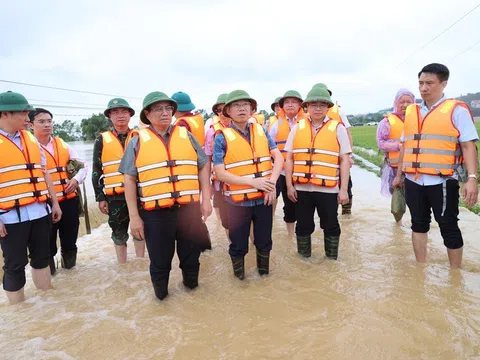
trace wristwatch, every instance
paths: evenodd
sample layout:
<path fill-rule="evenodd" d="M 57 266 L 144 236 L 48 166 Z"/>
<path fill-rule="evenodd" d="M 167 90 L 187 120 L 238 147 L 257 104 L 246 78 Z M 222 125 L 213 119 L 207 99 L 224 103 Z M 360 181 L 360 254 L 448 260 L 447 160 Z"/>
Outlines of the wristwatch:
<path fill-rule="evenodd" d="M 470 174 L 469 173 L 468 178 L 473 178 L 477 180 L 478 180 L 478 178 L 476 174 Z"/>

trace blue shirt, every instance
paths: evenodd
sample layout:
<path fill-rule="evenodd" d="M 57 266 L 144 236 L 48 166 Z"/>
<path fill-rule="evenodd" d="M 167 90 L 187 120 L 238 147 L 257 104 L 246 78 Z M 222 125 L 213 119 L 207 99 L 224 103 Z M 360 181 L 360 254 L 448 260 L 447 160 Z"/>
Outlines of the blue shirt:
<path fill-rule="evenodd" d="M 5 224 L 12 224 L 39 219 L 49 214 L 49 208 L 47 204 L 43 203 L 36 202 L 29 205 L 23 206 L 18 208 L 18 211 L 14 209 L 0 215 L 0 220 Z M 15 143 L 19 149 L 23 151 L 23 149 L 20 134 L 18 131 L 12 136 L 1 129 L 0 130 L 0 134 L 6 137 Z M 41 156 L 41 165 L 45 167 L 46 165 L 46 158 L 43 150 L 39 144 Z"/>
<path fill-rule="evenodd" d="M 459 142 L 478 141 L 479 139 L 477 131 L 475 127 L 474 122 L 469 111 L 463 107 L 459 106 L 456 106 L 453 112 L 452 117 L 454 126 L 459 132 Z M 418 184 L 418 185 L 427 186 L 437 185 L 443 183 L 445 178 L 439 176 L 423 174 L 420 174 L 415 181 L 415 174 L 406 174 L 406 178 Z M 420 112 L 422 120 L 442 102 L 447 99 L 444 94 L 443 97 L 429 109 L 424 100 L 420 105 Z M 451 178 L 458 179 L 456 171 Z M 402 133 L 401 141 L 404 142 L 404 136 Z"/>
<path fill-rule="evenodd" d="M 224 159 L 226 152 L 227 147 L 225 138 L 223 133 L 219 133 L 215 138 L 214 143 L 212 159 L 214 165 L 224 164 Z M 239 202 L 235 202 L 227 197 L 226 201 L 234 205 L 240 206 L 249 207 L 260 205 L 264 203 L 264 198 Z M 240 130 L 232 121 L 230 127 L 234 129 L 240 133 L 250 144 L 250 126 L 247 126 L 245 131 Z M 270 151 L 276 149 L 277 147 L 275 143 L 270 136 L 267 131 L 264 130 L 265 134 L 267 138 Z"/>

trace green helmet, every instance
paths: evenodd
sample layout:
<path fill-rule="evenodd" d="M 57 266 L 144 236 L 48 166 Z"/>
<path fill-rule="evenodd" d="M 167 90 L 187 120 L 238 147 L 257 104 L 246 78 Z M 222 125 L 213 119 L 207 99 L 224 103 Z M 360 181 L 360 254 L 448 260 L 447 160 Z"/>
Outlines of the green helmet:
<path fill-rule="evenodd" d="M 281 97 L 277 97 L 273 103 L 272 102 L 271 107 L 272 111 L 276 111 L 273 109 L 275 108 L 275 104 L 279 104 L 279 99 L 280 101 Z"/>
<path fill-rule="evenodd" d="M 177 102 L 168 97 L 165 93 L 159 91 L 155 91 L 150 93 L 146 95 L 143 101 L 143 107 L 140 116 L 141 121 L 145 124 L 151 124 L 151 122 L 147 119 L 145 115 L 144 110 L 153 104 L 159 102 L 163 101 L 167 101 L 171 103 L 174 108 L 173 113 L 175 113 L 177 108 Z"/>
<path fill-rule="evenodd" d="M 309 92 L 305 100 L 302 105 L 302 106 L 306 107 L 308 103 L 313 102 L 325 102 L 329 104 L 329 107 L 332 107 L 334 104 L 331 99 L 330 95 L 327 88 L 322 87 L 313 87 Z"/>
<path fill-rule="evenodd" d="M 257 103 L 256 100 L 251 97 L 250 96 L 246 91 L 242 90 L 234 90 L 228 94 L 225 104 L 225 106 L 223 109 L 223 115 L 229 117 L 229 116 L 226 111 L 229 105 L 234 102 L 240 100 L 248 100 L 252 105 L 252 111 L 256 111 L 257 107 Z"/>
<path fill-rule="evenodd" d="M 323 83 L 318 83 L 314 85 L 313 88 L 319 87 L 324 88 L 329 92 L 330 96 L 332 96 L 332 92 L 328 89 L 327 85 Z"/>
<path fill-rule="evenodd" d="M 279 100 L 279 104 L 281 108 L 283 108 L 284 100 L 287 98 L 296 98 L 303 102 L 303 101 L 302 97 L 298 91 L 294 90 L 288 90 Z"/>
<path fill-rule="evenodd" d="M 189 112 L 194 110 L 195 106 L 192 102 L 190 96 L 186 93 L 180 91 L 175 93 L 174 93 L 171 98 L 178 103 L 177 104 L 178 111 L 183 112 Z"/>
<path fill-rule="evenodd" d="M 132 117 L 135 113 L 134 109 L 130 107 L 129 103 L 125 100 L 121 98 L 115 98 L 110 100 L 107 106 L 107 108 L 104 112 L 105 117 L 109 117 L 110 110 L 116 108 L 125 108 L 129 110 L 130 114 Z"/>
<path fill-rule="evenodd" d="M 222 93 L 224 94 L 220 94 L 217 99 L 215 104 L 212 107 L 212 112 L 215 113 L 216 107 L 221 104 L 225 104 L 227 99 L 228 95 L 227 93 Z"/>
<path fill-rule="evenodd" d="M 29 104 L 27 100 L 22 94 L 10 91 L 6 91 L 8 92 L 0 93 L 0 112 L 13 112 L 28 111 L 32 111 L 36 109 L 33 106 Z"/>

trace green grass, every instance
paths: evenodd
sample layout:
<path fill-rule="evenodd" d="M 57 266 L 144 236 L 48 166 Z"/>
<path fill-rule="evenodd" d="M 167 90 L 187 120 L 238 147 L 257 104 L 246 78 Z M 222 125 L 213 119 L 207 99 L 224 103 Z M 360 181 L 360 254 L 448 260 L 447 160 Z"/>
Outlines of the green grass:
<path fill-rule="evenodd" d="M 379 152 L 376 142 L 376 136 L 377 126 L 360 126 L 356 127 L 350 127 L 353 139 L 354 147 L 354 153 L 380 167 L 383 162 L 383 153 Z M 471 211 L 477 214 L 480 214 L 480 203 L 478 203 L 472 207 L 467 207 Z M 378 171 L 374 171 L 359 161 L 354 162 L 361 167 L 373 172 L 379 175 Z M 477 116 L 475 124 L 478 133 L 480 134 L 480 117 Z M 361 148 L 373 150 L 378 152 L 374 155 L 369 152 L 362 149 Z M 477 148 L 480 154 L 480 143 L 477 141 Z M 465 207 L 465 205 L 462 200 L 460 205 Z M 480 166 L 477 172 L 480 177 Z"/>

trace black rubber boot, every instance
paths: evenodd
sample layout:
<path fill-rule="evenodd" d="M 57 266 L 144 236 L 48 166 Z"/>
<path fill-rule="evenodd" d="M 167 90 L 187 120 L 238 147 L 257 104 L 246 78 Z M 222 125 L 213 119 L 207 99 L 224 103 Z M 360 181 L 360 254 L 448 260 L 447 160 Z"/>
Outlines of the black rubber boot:
<path fill-rule="evenodd" d="M 337 260 L 338 256 L 338 252 L 340 236 L 325 236 L 324 241 L 325 253 L 328 258 L 332 259 Z"/>
<path fill-rule="evenodd" d="M 153 286 L 155 294 L 158 299 L 162 300 L 167 297 L 168 293 L 168 279 L 164 280 L 161 280 L 153 284 Z"/>
<path fill-rule="evenodd" d="M 269 273 L 269 264 L 270 252 L 261 252 L 257 250 L 256 254 L 257 266 L 258 272 L 261 276 L 270 274 Z"/>
<path fill-rule="evenodd" d="M 182 269 L 183 280 L 183 284 L 188 288 L 193 289 L 197 287 L 198 285 L 198 280 L 199 272 L 197 271 L 183 271 Z"/>
<path fill-rule="evenodd" d="M 77 250 L 70 250 L 72 251 L 67 251 L 63 252 L 62 250 L 62 255 L 61 264 L 62 268 L 69 269 L 73 268 L 76 264 L 77 252 Z"/>
<path fill-rule="evenodd" d="M 353 198 L 350 198 L 348 203 L 342 205 L 342 215 L 347 215 L 351 214 L 351 213 Z"/>
<path fill-rule="evenodd" d="M 245 276 L 245 270 L 244 261 L 244 257 L 240 258 L 231 258 L 233 267 L 234 275 L 241 280 L 243 280 Z"/>
<path fill-rule="evenodd" d="M 298 253 L 307 258 L 311 257 L 311 236 L 298 236 L 297 234 L 297 249 Z"/>
<path fill-rule="evenodd" d="M 51 257 L 49 263 L 50 270 L 51 276 L 54 276 L 56 273 L 56 265 L 55 258 L 53 257 Z"/>

